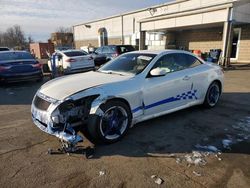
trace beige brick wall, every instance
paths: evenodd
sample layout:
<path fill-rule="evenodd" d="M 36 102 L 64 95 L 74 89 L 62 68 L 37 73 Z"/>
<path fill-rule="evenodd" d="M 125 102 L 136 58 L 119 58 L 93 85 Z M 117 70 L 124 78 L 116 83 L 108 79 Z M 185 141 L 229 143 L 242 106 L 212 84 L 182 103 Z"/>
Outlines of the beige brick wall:
<path fill-rule="evenodd" d="M 122 44 L 122 39 L 120 38 L 108 38 L 108 44 L 111 45 L 118 45 Z"/>
<path fill-rule="evenodd" d="M 211 48 L 212 49 L 222 49 L 222 44 L 223 46 L 222 40 L 222 36 L 223 28 L 219 27 L 220 28 L 203 29 L 199 29 L 183 31 L 177 33 L 176 36 L 176 40 L 177 46 L 181 47 L 181 46 L 188 50 L 200 50 L 203 52 L 209 52 Z"/>
<path fill-rule="evenodd" d="M 96 40 L 94 39 L 90 40 L 85 40 L 79 41 L 75 41 L 75 45 L 76 49 L 80 49 L 80 47 L 84 46 L 88 46 L 88 44 L 91 44 L 91 46 L 98 47 L 99 47 L 99 42 L 97 38 Z M 121 38 L 108 38 L 108 44 L 111 45 L 117 45 L 121 44 L 122 40 L 121 42 Z"/>
<path fill-rule="evenodd" d="M 97 46 L 99 46 L 99 42 L 96 38 L 96 40 L 89 40 L 79 41 L 75 41 L 75 47 L 76 49 L 80 49 L 80 47 L 87 46 L 89 45 L 87 44 L 91 44 L 91 46 L 99 47 Z"/>
<path fill-rule="evenodd" d="M 241 26 L 242 29 L 241 34 L 240 44 L 239 51 L 238 62 L 245 62 L 250 63 L 250 24 L 248 25 Z"/>

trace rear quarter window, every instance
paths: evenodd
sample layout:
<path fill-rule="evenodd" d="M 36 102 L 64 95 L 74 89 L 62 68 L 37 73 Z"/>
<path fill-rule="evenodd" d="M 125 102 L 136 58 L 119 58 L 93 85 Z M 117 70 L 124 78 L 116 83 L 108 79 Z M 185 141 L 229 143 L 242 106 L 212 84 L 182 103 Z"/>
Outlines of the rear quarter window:
<path fill-rule="evenodd" d="M 180 53 L 175 53 L 177 54 L 173 54 L 173 55 L 175 59 L 175 64 L 179 66 L 180 67 L 182 67 L 179 69 L 185 69 L 195 67 L 202 64 L 201 61 L 194 56 L 188 54 Z"/>
<path fill-rule="evenodd" d="M 71 52 L 64 52 L 64 53 L 67 57 L 71 57 L 84 56 L 88 54 L 82 51 L 73 51 Z"/>

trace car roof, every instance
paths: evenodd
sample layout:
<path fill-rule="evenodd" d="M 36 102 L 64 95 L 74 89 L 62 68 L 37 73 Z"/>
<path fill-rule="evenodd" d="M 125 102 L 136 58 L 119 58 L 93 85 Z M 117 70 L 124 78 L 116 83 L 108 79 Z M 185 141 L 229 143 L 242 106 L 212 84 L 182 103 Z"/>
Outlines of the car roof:
<path fill-rule="evenodd" d="M 97 48 L 108 47 L 128 47 L 132 46 L 133 48 L 133 45 L 105 45 Z"/>
<path fill-rule="evenodd" d="M 29 53 L 31 52 L 25 51 L 18 51 L 14 50 L 11 50 L 7 51 L 0 51 L 0 53 Z"/>
<path fill-rule="evenodd" d="M 136 53 L 149 54 L 153 54 L 157 55 L 165 53 L 175 53 L 173 52 L 178 53 L 192 54 L 190 52 L 182 50 L 167 49 L 165 50 L 144 50 L 129 52 L 130 53 Z"/>
<path fill-rule="evenodd" d="M 68 50 L 64 50 L 60 51 L 60 50 L 56 52 L 66 53 L 64 52 L 80 52 L 78 51 L 82 52 L 86 52 L 83 50 L 78 49 L 80 50 L 78 50 L 74 49 L 70 49 Z"/>

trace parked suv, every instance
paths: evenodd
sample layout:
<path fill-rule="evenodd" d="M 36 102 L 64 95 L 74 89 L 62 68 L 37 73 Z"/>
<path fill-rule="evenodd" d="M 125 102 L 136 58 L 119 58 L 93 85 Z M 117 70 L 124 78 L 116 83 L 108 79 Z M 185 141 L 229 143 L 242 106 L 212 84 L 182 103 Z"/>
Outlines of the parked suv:
<path fill-rule="evenodd" d="M 99 66 L 106 63 L 107 62 L 112 59 L 115 58 L 120 55 L 128 52 L 135 51 L 135 48 L 131 45 L 109 45 L 107 46 L 103 46 L 97 49 L 93 54 L 94 59 L 95 63 L 95 65 Z"/>

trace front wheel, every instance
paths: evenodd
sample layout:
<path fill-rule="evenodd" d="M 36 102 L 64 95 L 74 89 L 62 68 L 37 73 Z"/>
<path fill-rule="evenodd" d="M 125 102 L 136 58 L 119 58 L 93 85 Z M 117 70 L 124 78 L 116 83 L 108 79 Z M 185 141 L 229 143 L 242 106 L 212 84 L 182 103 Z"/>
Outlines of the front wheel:
<path fill-rule="evenodd" d="M 101 106 L 102 112 L 103 110 L 103 115 L 101 116 L 94 116 L 90 117 L 88 125 L 88 131 L 90 135 L 92 138 L 92 142 L 101 144 L 102 143 L 111 144 L 109 143 L 114 143 L 120 140 L 127 132 L 131 124 L 131 120 L 132 118 L 131 113 L 129 108 L 125 103 L 118 101 L 110 101 L 105 104 Z"/>
<path fill-rule="evenodd" d="M 211 108 L 215 106 L 218 102 L 221 94 L 221 90 L 218 82 L 213 82 L 209 87 L 207 92 L 205 100 L 203 104 L 206 107 Z"/>

